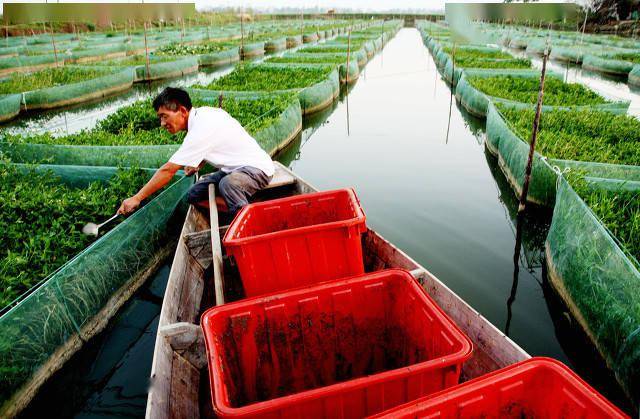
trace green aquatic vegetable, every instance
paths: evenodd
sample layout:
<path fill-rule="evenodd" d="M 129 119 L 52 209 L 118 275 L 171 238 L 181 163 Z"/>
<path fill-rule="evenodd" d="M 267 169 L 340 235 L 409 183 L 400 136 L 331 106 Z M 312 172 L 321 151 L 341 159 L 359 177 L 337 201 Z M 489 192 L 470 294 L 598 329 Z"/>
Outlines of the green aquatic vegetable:
<path fill-rule="evenodd" d="M 295 55 L 287 55 L 279 57 L 273 57 L 268 59 L 267 62 L 278 63 L 324 63 L 339 64 L 346 63 L 347 59 L 347 54 L 325 54 L 319 55 L 297 54 Z"/>
<path fill-rule="evenodd" d="M 42 172 L 31 169 L 26 173 L 22 173 L 11 163 L 0 162 L 0 233 L 3 244 L 0 254 L 0 307 L 4 307 L 27 290 L 49 275 L 96 239 L 82 234 L 81 229 L 85 222 L 106 219 L 114 213 L 122 199 L 132 195 L 147 181 L 149 175 L 138 169 L 121 169 L 105 184 L 95 182 L 85 188 L 77 189 L 65 185 L 51 172 Z"/>
<path fill-rule="evenodd" d="M 232 72 L 214 81 L 204 88 L 215 90 L 256 91 L 271 91 L 293 89 L 297 89 L 307 87 L 325 79 L 333 69 L 333 66 L 313 67 L 275 67 L 248 65 L 240 65 Z"/>
<path fill-rule="evenodd" d="M 557 159 L 632 165 L 640 165 L 640 121 L 632 116 L 624 115 L 615 115 L 609 112 L 593 110 L 554 110 L 542 112 L 540 121 L 538 138 L 536 144 L 536 150 L 544 156 Z M 535 112 L 533 109 L 523 110 L 497 105 L 509 125 L 520 138 L 529 141 Z"/>
<path fill-rule="evenodd" d="M 569 174 L 569 181 L 576 192 L 580 196 L 623 247 L 636 261 L 640 260 L 640 190 L 631 191 L 622 189 L 612 190 L 590 187 L 581 174 Z"/>
<path fill-rule="evenodd" d="M 620 53 L 619 54 L 615 54 L 612 58 L 616 60 L 619 60 L 632 62 L 636 64 L 640 64 L 640 53 Z"/>
<path fill-rule="evenodd" d="M 469 58 L 457 57 L 455 61 L 456 65 L 462 68 L 482 68 L 505 69 L 524 69 L 531 68 L 531 60 L 522 58 L 504 59 L 490 59 L 470 57 Z"/>
<path fill-rule="evenodd" d="M 539 78 L 516 77 L 509 75 L 500 75 L 491 77 L 468 77 L 470 84 L 487 95 L 519 102 L 533 104 L 537 102 L 539 87 Z M 544 105 L 559 106 L 570 106 L 603 104 L 607 102 L 604 98 L 581 84 L 575 83 L 566 83 L 556 78 L 550 77 L 545 80 L 544 95 Z"/>
<path fill-rule="evenodd" d="M 52 68 L 43 70 L 33 73 L 15 73 L 6 79 L 0 81 L 0 94 L 19 93 L 84 81 L 110 74 L 108 70 L 96 68 L 73 68 L 64 67 L 60 68 Z"/>
<path fill-rule="evenodd" d="M 457 47 L 455 51 L 456 63 L 458 59 L 487 58 L 498 59 L 514 59 L 513 55 L 510 54 L 497 49 L 490 51 L 484 50 L 468 49 Z M 449 46 L 443 48 L 444 52 L 450 55 L 454 54 L 453 53 L 453 47 Z"/>
<path fill-rule="evenodd" d="M 98 123 L 95 129 L 63 136 L 54 136 L 49 133 L 34 135 L 5 135 L 4 140 L 11 143 L 57 144 L 78 145 L 155 145 L 178 144 L 182 142 L 186 133 L 181 131 L 174 136 L 164 129 L 159 127 L 159 121 L 150 100 L 143 100 L 121 108 L 117 111 Z M 282 94 L 251 100 L 243 100 L 232 98 L 223 98 L 222 107 L 245 127 L 249 133 L 253 134 L 272 124 L 286 108 L 290 106 L 295 94 Z M 218 107 L 218 100 L 205 101 L 195 96 L 191 98 L 194 106 L 211 106 Z"/>

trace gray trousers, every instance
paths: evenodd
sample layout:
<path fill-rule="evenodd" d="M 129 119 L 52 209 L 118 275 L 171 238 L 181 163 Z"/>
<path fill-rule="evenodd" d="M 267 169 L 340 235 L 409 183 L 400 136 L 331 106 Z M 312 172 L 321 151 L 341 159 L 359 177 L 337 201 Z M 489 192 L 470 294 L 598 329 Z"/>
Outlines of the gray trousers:
<path fill-rule="evenodd" d="M 187 199 L 190 204 L 194 204 L 208 200 L 208 185 L 212 183 L 216 185 L 216 193 L 222 196 L 231 214 L 234 214 L 244 206 L 248 204 L 248 199 L 259 190 L 267 186 L 271 179 L 271 176 L 267 176 L 262 170 L 252 167 L 246 166 L 229 173 L 224 172 L 221 170 L 204 176 L 190 188 L 187 194 Z"/>

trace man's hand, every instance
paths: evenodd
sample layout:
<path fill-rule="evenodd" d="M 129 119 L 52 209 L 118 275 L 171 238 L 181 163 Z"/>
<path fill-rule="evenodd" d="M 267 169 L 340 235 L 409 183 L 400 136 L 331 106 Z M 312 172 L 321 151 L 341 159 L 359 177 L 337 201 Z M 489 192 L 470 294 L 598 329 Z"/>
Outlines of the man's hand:
<path fill-rule="evenodd" d="M 117 212 L 118 214 L 127 215 L 128 215 L 134 212 L 140 205 L 141 201 L 137 198 L 134 196 L 124 200 L 121 205 Z"/>
<path fill-rule="evenodd" d="M 187 176 L 191 176 L 198 172 L 199 171 L 199 167 L 197 167 L 185 166 L 184 171 L 186 175 Z"/>

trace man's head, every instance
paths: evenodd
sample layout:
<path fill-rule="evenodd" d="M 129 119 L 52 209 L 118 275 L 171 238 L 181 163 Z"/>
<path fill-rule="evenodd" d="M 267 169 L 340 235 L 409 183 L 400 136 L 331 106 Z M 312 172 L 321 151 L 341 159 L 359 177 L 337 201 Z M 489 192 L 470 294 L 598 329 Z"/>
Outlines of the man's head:
<path fill-rule="evenodd" d="M 178 88 L 167 87 L 154 99 L 153 106 L 161 122 L 161 126 L 167 129 L 170 133 L 174 134 L 180 131 L 187 129 L 188 119 L 189 113 L 192 107 L 191 99 L 186 91 Z"/>

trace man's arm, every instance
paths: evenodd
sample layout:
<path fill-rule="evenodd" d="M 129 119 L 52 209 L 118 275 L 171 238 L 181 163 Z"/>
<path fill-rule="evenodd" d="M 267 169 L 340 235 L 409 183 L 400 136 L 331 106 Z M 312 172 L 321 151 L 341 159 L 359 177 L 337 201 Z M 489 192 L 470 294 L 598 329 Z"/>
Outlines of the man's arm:
<path fill-rule="evenodd" d="M 183 166 L 168 162 L 158 169 L 149 181 L 133 196 L 124 200 L 117 212 L 120 214 L 127 215 L 135 211 L 143 200 L 147 198 L 163 187 L 172 179 L 176 172 L 182 168 Z"/>

